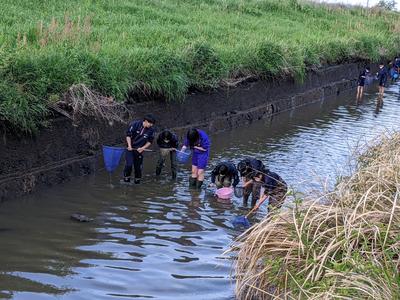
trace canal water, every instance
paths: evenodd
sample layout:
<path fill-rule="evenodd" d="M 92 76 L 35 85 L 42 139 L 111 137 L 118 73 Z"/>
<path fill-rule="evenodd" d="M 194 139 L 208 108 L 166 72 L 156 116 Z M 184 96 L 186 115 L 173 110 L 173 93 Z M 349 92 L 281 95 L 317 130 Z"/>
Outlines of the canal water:
<path fill-rule="evenodd" d="M 234 299 L 233 291 L 234 285 L 230 278 L 231 260 L 222 254 L 240 231 L 235 230 L 230 223 L 232 218 L 245 212 L 240 199 L 234 198 L 232 204 L 221 203 L 203 191 L 199 193 L 188 190 L 189 166 L 182 166 L 176 181 L 171 181 L 166 173 L 162 179 L 156 179 L 151 175 L 155 166 L 155 157 L 145 157 L 145 170 L 146 176 L 142 185 L 130 187 L 117 185 L 118 175 L 114 175 L 112 179 L 114 186 L 110 186 L 108 174 L 104 170 L 100 162 L 95 175 L 79 179 L 35 194 L 31 196 L 0 204 L 0 298 L 11 299 L 183 299 Z M 400 105 L 398 85 L 393 85 L 386 91 L 383 106 L 376 106 L 376 93 L 367 94 L 362 102 L 357 104 L 353 97 L 345 97 L 314 104 L 281 114 L 268 121 L 260 121 L 233 131 L 212 135 L 212 166 L 221 160 L 228 159 L 236 162 L 245 157 L 256 157 L 264 161 L 270 169 L 278 173 L 296 190 L 320 189 L 324 186 L 331 187 L 339 174 L 348 172 L 351 165 L 350 154 L 357 145 L 369 140 L 383 130 L 399 128 Z M 92 223 L 81 223 L 71 220 L 69 215 L 79 211 L 95 219 Z M 262 217 L 265 211 L 261 210 L 253 221 Z"/>

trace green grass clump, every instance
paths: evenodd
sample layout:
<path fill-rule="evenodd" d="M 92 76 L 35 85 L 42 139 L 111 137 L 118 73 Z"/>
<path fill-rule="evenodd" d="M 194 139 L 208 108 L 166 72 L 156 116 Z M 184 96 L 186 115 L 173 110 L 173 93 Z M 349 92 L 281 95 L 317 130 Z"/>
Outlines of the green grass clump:
<path fill-rule="evenodd" d="M 375 60 L 393 56 L 400 45 L 398 23 L 400 19 L 397 13 L 333 6 L 319 5 L 293 0 L 209 0 L 205 1 L 183 0 L 98 0 L 43 1 L 35 0 L 4 0 L 0 13 L 0 81 L 2 86 L 7 86 L 0 96 L 0 118 L 23 131 L 34 131 L 44 118 L 48 100 L 55 95 L 61 96 L 73 85 L 82 84 L 97 92 L 121 101 L 132 95 L 162 98 L 168 101 L 182 101 L 190 87 L 203 90 L 217 87 L 222 81 L 249 76 L 263 78 L 292 76 L 302 81 L 306 68 L 317 66 L 323 63 L 338 63 L 359 58 Z M 13 96 L 19 104 L 11 105 Z M 26 98 L 22 104 L 20 97 Z"/>

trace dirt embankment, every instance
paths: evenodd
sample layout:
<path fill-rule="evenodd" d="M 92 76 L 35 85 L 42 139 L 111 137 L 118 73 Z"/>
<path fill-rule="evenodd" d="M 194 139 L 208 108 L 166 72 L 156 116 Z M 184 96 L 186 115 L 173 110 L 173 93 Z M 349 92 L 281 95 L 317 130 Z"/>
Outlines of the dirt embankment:
<path fill-rule="evenodd" d="M 188 126 L 199 126 L 211 132 L 231 129 L 264 118 L 268 118 L 280 112 L 339 95 L 356 87 L 358 75 L 364 64 L 351 63 L 342 65 L 326 67 L 315 71 L 309 71 L 303 83 L 296 83 L 293 79 L 247 82 L 230 89 L 220 89 L 207 93 L 196 93 L 188 95 L 183 103 L 179 104 L 175 103 L 147 102 L 130 105 L 130 109 L 139 118 L 150 111 L 157 117 L 157 128 L 173 128 L 180 133 Z M 11 199 L 32 192 L 38 188 L 58 184 L 74 177 L 89 174 L 95 171 L 101 144 L 119 144 L 123 142 L 124 138 L 125 125 L 121 124 L 110 125 L 94 120 L 87 120 L 74 127 L 69 119 L 60 117 L 51 121 L 50 126 L 40 131 L 39 135 L 32 137 L 19 137 L 8 133 L 4 126 L 0 126 L 0 133 L 2 137 L 0 144 L 0 202 L 7 199 Z"/>

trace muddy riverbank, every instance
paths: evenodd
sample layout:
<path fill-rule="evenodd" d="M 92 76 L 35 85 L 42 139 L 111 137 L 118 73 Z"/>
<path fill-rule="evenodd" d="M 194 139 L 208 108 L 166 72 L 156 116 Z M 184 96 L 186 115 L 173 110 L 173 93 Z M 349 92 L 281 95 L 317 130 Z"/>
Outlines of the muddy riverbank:
<path fill-rule="evenodd" d="M 208 93 L 195 93 L 188 95 L 184 103 L 180 104 L 172 103 L 164 103 L 153 101 L 134 104 L 130 104 L 130 108 L 138 118 L 149 112 L 154 113 L 157 118 L 157 127 L 162 128 L 166 127 L 173 128 L 181 133 L 186 127 L 195 125 L 204 128 L 209 132 L 213 132 L 232 129 L 259 119 L 270 118 L 274 115 L 293 108 L 328 99 L 333 99 L 339 95 L 350 92 L 356 87 L 357 77 L 364 63 L 352 63 L 342 65 L 326 67 L 315 71 L 309 71 L 303 83 L 297 83 L 292 79 L 264 81 L 245 82 L 234 88 L 219 89 Z M 100 153 L 99 149 L 102 144 L 118 144 L 123 142 L 124 138 L 125 125 L 116 123 L 112 126 L 93 120 L 87 120 L 76 127 L 71 124 L 70 120 L 61 117 L 51 121 L 50 126 L 40 131 L 39 135 L 32 137 L 20 137 L 8 133 L 4 126 L 0 126 L 0 134 L 2 138 L 0 144 L 0 201 L 20 196 L 44 187 L 50 186 L 64 182 L 74 177 L 89 174 L 95 171 Z"/>

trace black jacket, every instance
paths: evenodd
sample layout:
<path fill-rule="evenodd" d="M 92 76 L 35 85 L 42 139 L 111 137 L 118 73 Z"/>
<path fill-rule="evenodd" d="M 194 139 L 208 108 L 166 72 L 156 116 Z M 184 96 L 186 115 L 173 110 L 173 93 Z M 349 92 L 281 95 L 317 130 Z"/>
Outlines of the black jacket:
<path fill-rule="evenodd" d="M 144 121 L 141 120 L 137 121 L 133 121 L 129 126 L 125 135 L 131 137 L 131 140 L 132 148 L 136 149 L 142 147 L 148 142 L 152 143 L 154 139 L 154 131 L 153 127 L 148 128 L 144 128 L 143 126 L 143 122 Z"/>
<path fill-rule="evenodd" d="M 172 133 L 172 135 L 171 139 L 167 142 L 165 142 L 166 131 L 162 131 L 158 136 L 157 141 L 157 145 L 161 148 L 178 148 L 178 140 L 175 134 Z"/>
<path fill-rule="evenodd" d="M 220 170 L 221 166 L 225 165 L 228 169 L 228 171 L 226 175 L 224 176 L 228 176 L 233 179 L 233 184 L 232 184 L 235 188 L 239 182 L 239 174 L 234 164 L 229 162 L 224 162 L 220 163 L 215 167 L 211 173 L 211 182 L 214 183 L 215 183 L 216 175 L 217 177 L 220 173 Z"/>

